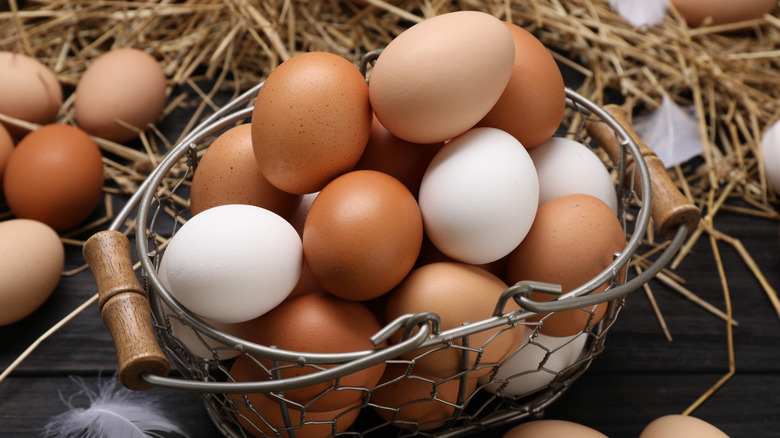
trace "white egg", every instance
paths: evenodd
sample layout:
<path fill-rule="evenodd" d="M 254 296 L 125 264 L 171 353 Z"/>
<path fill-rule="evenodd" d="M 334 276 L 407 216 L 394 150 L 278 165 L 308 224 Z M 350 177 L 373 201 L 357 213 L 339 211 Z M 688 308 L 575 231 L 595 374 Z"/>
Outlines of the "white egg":
<path fill-rule="evenodd" d="M 466 263 L 481 264 L 495 261 L 511 252 L 526 236 L 533 222 L 538 204 L 539 184 L 536 171 L 527 150 L 513 136 L 499 129 L 483 127 L 472 129 L 447 143 L 434 157 L 423 176 L 418 199 L 424 223 L 425 230 L 431 241 L 441 252 L 452 258 Z"/>
<path fill-rule="evenodd" d="M 555 337 L 539 334 L 533 335 L 533 328 L 527 326 L 525 336 L 526 342 L 516 351 L 503 362 L 494 377 L 495 381 L 484 388 L 489 392 L 504 397 L 515 397 L 529 394 L 545 387 L 555 378 L 557 374 L 574 364 L 581 356 L 587 340 L 588 335 L 583 333 L 566 337 Z M 489 382 L 491 375 L 481 377 L 480 383 L 485 384 Z"/>
<path fill-rule="evenodd" d="M 166 274 L 171 294 L 188 310 L 206 319 L 221 323 L 236 323 L 256 318 L 275 307 L 287 297 L 296 285 L 301 275 L 303 260 L 302 242 L 299 235 L 292 225 L 280 216 L 268 210 L 256 206 L 231 204 L 214 207 L 197 214 L 184 224 L 171 240 L 165 253 L 166 263 Z"/>
<path fill-rule="evenodd" d="M 226 360 L 237 356 L 240 354 L 238 350 L 229 349 L 223 344 L 197 331 L 193 328 L 185 323 L 175 315 L 172 309 L 164 302 L 162 302 L 162 310 L 164 314 L 168 315 L 168 322 L 171 335 L 190 353 L 204 359 L 213 359 L 215 353 L 218 360 Z M 238 336 L 239 332 L 242 328 L 242 324 L 222 324 L 211 321 L 203 321 L 218 330 Z M 166 257 L 163 255 L 157 275 L 160 281 L 169 291 L 170 289 L 166 274 Z"/>
<path fill-rule="evenodd" d="M 762 138 L 761 149 L 763 156 L 764 169 L 769 187 L 775 191 L 775 193 L 780 194 L 780 121 L 777 121 L 766 131 Z"/>
<path fill-rule="evenodd" d="M 553 199 L 568 194 L 588 194 L 603 200 L 616 214 L 618 205 L 616 190 L 609 172 L 599 157 L 586 146 L 574 140 L 562 137 L 553 137 L 544 143 L 528 151 L 535 165 L 539 180 L 539 206 Z"/>

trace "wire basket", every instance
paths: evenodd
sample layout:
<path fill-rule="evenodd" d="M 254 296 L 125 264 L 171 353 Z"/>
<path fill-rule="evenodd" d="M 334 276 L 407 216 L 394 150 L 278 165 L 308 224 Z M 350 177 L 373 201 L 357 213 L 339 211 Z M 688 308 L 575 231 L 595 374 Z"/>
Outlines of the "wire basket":
<path fill-rule="evenodd" d="M 699 210 L 680 194 L 653 153 L 637 140 L 617 106 L 600 107 L 567 88 L 566 128 L 555 135 L 567 135 L 585 144 L 603 148 L 610 158 L 609 168 L 616 177 L 620 219 L 626 234 L 626 246 L 603 272 L 574 290 L 562 295 L 559 286 L 526 280 L 508 288 L 495 305 L 495 311 L 485 319 L 448 330 L 440 330 L 438 316 L 433 312 L 406 315 L 389 323 L 370 339 L 377 346 L 399 331 L 406 334 L 401 342 L 369 350 L 331 354 L 289 351 L 252 343 L 219 330 L 194 315 L 175 300 L 156 274 L 166 241 L 188 218 L 188 181 L 192 176 L 200 154 L 220 132 L 250 119 L 254 100 L 263 84 L 258 84 L 203 121 L 167 154 L 115 218 L 109 230 L 97 233 L 85 245 L 84 253 L 97 281 L 101 314 L 117 348 L 120 381 L 129 388 L 138 390 L 161 387 L 199 393 L 215 425 L 226 436 L 431 436 L 448 437 L 461 436 L 542 415 L 545 408 L 563 394 L 605 348 L 605 338 L 623 306 L 625 295 L 649 281 L 671 258 L 699 219 Z M 446 379 L 423 377 L 414 371 L 415 358 L 402 360 L 401 356 L 425 347 L 460 350 L 464 356 L 480 353 L 489 344 L 469 345 L 469 338 L 478 333 L 491 333 L 490 339 L 521 329 L 524 335 L 511 356 L 535 357 L 535 364 L 511 375 L 500 375 L 505 362 L 479 365 L 492 371 L 477 379 L 468 374 L 476 369 L 465 359 L 463 369 Z M 608 307 L 605 317 L 595 325 L 587 324 L 579 334 L 553 343 L 538 332 L 545 322 L 526 322 L 528 316 L 580 309 L 595 305 Z M 345 409 L 322 413 L 285 397 L 285 391 L 326 383 L 327 391 L 359 391 L 359 401 Z M 652 220 L 670 244 L 648 269 L 627 281 L 620 274 L 639 247 Z M 342 377 L 379 364 L 399 370 L 394 378 L 370 389 L 341 386 Z M 129 240 L 120 231 L 137 206 L 136 243 L 142 274 L 142 288 L 132 268 Z M 418 396 L 388 404 L 380 394 L 387 386 L 411 384 Z M 544 382 L 509 394 L 503 389 L 531 375 Z M 247 366 L 260 367 L 269 378 L 252 382 L 240 375 Z M 311 367 L 312 372 L 292 378 L 278 377 L 284 367 Z M 533 291 L 560 295 L 551 301 L 537 302 L 530 298 Z M 508 312 L 504 308 L 513 299 L 522 309 Z M 171 360 L 179 375 L 168 378 Z M 591 293 L 605 283 L 610 283 L 606 291 Z M 187 343 L 181 338 L 182 330 L 189 334 Z M 361 66 L 364 74 L 369 55 Z"/>

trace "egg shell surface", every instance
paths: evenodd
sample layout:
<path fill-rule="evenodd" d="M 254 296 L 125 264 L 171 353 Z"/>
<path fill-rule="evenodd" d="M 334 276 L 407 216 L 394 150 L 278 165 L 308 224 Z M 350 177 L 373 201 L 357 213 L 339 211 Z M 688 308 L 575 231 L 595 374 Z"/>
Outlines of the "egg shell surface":
<path fill-rule="evenodd" d="M 268 182 L 262 173 L 253 153 L 251 134 L 251 125 L 246 123 L 230 129 L 219 135 L 210 145 L 199 161 L 193 177 L 190 195 L 191 209 L 193 215 L 212 207 L 227 204 L 246 204 L 265 208 L 285 218 L 290 218 L 296 211 L 301 201 L 302 196 L 288 193 L 280 190 Z"/>
<path fill-rule="evenodd" d="M 780 121 L 773 124 L 762 136 L 761 149 L 764 169 L 769 187 L 776 193 L 780 195 Z"/>
<path fill-rule="evenodd" d="M 0 190 L 2 190 L 2 182 L 4 170 L 11 153 L 14 147 L 14 142 L 4 125 L 0 124 Z"/>
<path fill-rule="evenodd" d="M 369 338 L 381 329 L 380 324 L 371 311 L 361 303 L 341 299 L 325 293 L 321 294 L 308 294 L 292 297 L 255 321 L 251 332 L 246 336 L 248 341 L 285 350 L 306 353 L 343 353 L 376 349 Z M 285 390 L 285 398 L 305 406 L 308 411 L 328 411 L 348 407 L 361 400 L 369 389 L 377 383 L 385 370 L 385 363 L 383 362 L 339 378 L 337 385 L 333 380 L 301 388 Z M 307 375 L 334 366 L 329 364 L 302 366 L 279 361 L 279 375 L 284 378 Z M 273 365 L 269 358 L 257 358 L 267 369 L 255 365 L 248 369 L 248 375 L 254 380 L 267 380 Z"/>
<path fill-rule="evenodd" d="M 728 435 L 713 425 L 701 419 L 695 417 L 684 415 L 670 414 L 656 419 L 647 425 L 640 434 L 639 438 L 685 438 L 689 437 L 704 438 L 728 438 Z"/>
<path fill-rule="evenodd" d="M 745 0 L 740 2 L 736 2 L 729 0 L 671 0 L 671 3 L 685 20 L 690 27 L 696 27 L 700 26 L 710 19 L 709 23 L 713 25 L 735 23 L 759 18 L 765 14 L 770 13 L 776 9 L 779 3 L 775 0 Z"/>
<path fill-rule="evenodd" d="M 457 262 L 437 262 L 414 269 L 401 284 L 388 295 L 385 310 L 385 320 L 390 321 L 404 314 L 432 311 L 440 317 L 442 331 L 462 326 L 463 323 L 474 323 L 491 317 L 500 296 L 507 286 L 502 280 L 479 267 Z M 523 329 L 506 331 L 494 337 L 496 331 L 487 330 L 469 336 L 469 345 L 473 350 L 482 349 L 482 354 L 479 358 L 474 350 L 468 352 L 468 365 L 471 369 L 469 376 L 476 377 L 486 374 L 511 351 L 522 342 Z M 463 350 L 458 348 L 442 348 L 437 345 L 416 350 L 402 355 L 404 359 L 415 360 L 415 370 L 445 380 L 461 372 Z M 505 313 L 519 308 L 514 302 L 509 302 Z M 391 339 L 396 343 L 400 341 L 402 335 L 398 333 Z M 462 345 L 462 339 L 454 339 L 453 344 Z"/>
<path fill-rule="evenodd" d="M 37 59 L 23 54 L 5 51 L 0 51 L 0 107 L 0 113 L 29 122 L 43 125 L 54 122 L 63 102 L 63 92 L 61 84 L 54 72 Z M 15 126 L 5 125 L 9 133 L 15 138 L 22 138 L 28 131 Z"/>
<path fill-rule="evenodd" d="M 302 246 L 299 235 L 287 221 L 271 211 L 255 206 L 235 204 L 214 207 L 195 215 L 181 227 L 171 240 L 164 254 L 167 280 L 173 297 L 190 311 L 201 317 L 221 323 L 239 323 L 258 317 L 275 307 L 289 295 L 300 279 L 303 260 Z"/>
<path fill-rule="evenodd" d="M 365 79 L 355 65 L 340 56 L 323 52 L 307 52 L 295 56 L 282 63 L 270 73 L 258 94 L 252 116 L 252 139 L 255 156 L 265 177 L 277 188 L 294 194 L 304 194 L 319 191 L 331 180 L 353 168 L 361 156 L 370 133 L 372 113 Z"/>
<path fill-rule="evenodd" d="M 285 422 L 278 399 L 262 393 L 245 394 L 251 406 L 251 410 L 247 405 L 243 394 L 228 394 L 227 397 L 232 400 L 237 411 L 234 415 L 237 422 L 251 435 L 255 437 L 279 436 L 283 437 L 308 438 L 320 438 L 329 435 L 334 432 L 338 433 L 347 430 L 358 417 L 360 410 L 357 405 L 330 411 L 316 412 L 309 410 L 302 411 L 299 404 L 285 403 L 290 423 L 289 428 Z M 230 369 L 230 375 L 235 382 L 250 382 L 254 381 L 248 373 L 248 369 L 254 364 L 245 356 L 241 356 L 233 364 Z"/>
<path fill-rule="evenodd" d="M 0 280 L 0 326 L 8 325 L 23 319 L 31 314 L 47 300 L 58 285 L 64 265 L 65 251 L 59 236 L 50 226 L 38 221 L 27 219 L 12 219 L 0 222 Z"/>
<path fill-rule="evenodd" d="M 414 143 L 398 138 L 381 125 L 378 119 L 374 115 L 370 135 L 365 149 L 354 170 L 374 170 L 386 173 L 394 177 L 403 183 L 416 198 L 426 169 L 431 160 L 444 144 L 443 142 L 430 144 L 422 144 Z"/>
<path fill-rule="evenodd" d="M 493 378 L 493 383 L 489 375 L 480 378 L 480 384 L 485 384 L 485 390 L 503 397 L 518 397 L 530 394 L 546 387 L 556 376 L 560 372 L 571 366 L 581 357 L 588 337 L 584 334 L 565 337 L 553 337 L 538 333 L 534 334 L 533 327 L 524 327 L 526 341 L 503 362 Z"/>
<path fill-rule="evenodd" d="M 563 137 L 552 137 L 541 145 L 530 150 L 529 153 L 537 172 L 540 190 L 539 197 L 539 206 L 562 195 L 577 193 L 589 194 L 596 197 L 604 202 L 617 214 L 618 204 L 616 190 L 609 172 L 599 157 L 585 145 L 576 141 Z"/>
<path fill-rule="evenodd" d="M 96 143 L 81 129 L 66 124 L 49 124 L 27 134 L 18 144 L 9 157 L 3 176 L 3 191 L 9 207 L 16 217 L 41 221 L 58 231 L 68 230 L 80 224 L 89 217 L 100 201 L 104 182 L 102 155 Z"/>
<path fill-rule="evenodd" d="M 525 239 L 507 258 L 506 280 L 509 285 L 524 280 L 531 280 L 561 285 L 564 294 L 590 281 L 612 263 L 614 253 L 624 251 L 625 237 L 621 224 L 610 208 L 602 201 L 590 195 L 582 194 L 572 194 L 555 198 L 540 207 L 533 225 Z M 586 309 L 574 309 L 547 315 L 538 315 L 528 318 L 529 321 L 537 321 L 544 317 L 541 333 L 552 336 L 571 336 L 598 322 L 606 312 L 607 304 L 603 303 Z M 542 293 L 532 293 L 532 300 L 546 301 L 555 297 Z M 606 289 L 608 282 L 598 288 L 596 293 Z"/>
<path fill-rule="evenodd" d="M 408 28 L 391 41 L 377 59 L 370 76 L 369 87 L 371 103 L 378 119 L 389 131 L 398 137 L 414 143 L 436 143 L 450 139 L 468 130 L 487 114 L 500 97 L 512 74 L 515 50 L 511 34 L 500 20 L 487 13 L 475 11 L 456 11 L 429 18 Z"/>
<path fill-rule="evenodd" d="M 477 386 L 477 379 L 466 379 L 465 384 L 465 393 L 462 401 L 458 399 L 461 382 L 459 378 L 445 380 L 425 375 L 410 369 L 409 363 L 401 362 L 393 362 L 388 364 L 384 373 L 376 387 L 372 390 L 369 400 L 374 411 L 384 420 L 401 429 L 428 430 L 444 426 L 455 412 L 457 406 L 463 407 Z"/>
<path fill-rule="evenodd" d="M 447 143 L 434 157 L 423 176 L 418 201 L 423 217 L 426 233 L 436 247 L 446 255 L 460 261 L 471 264 L 481 264 L 493 262 L 507 255 L 524 239 L 533 222 L 539 200 L 539 182 L 535 167 L 526 149 L 510 134 L 495 128 L 482 127 L 473 129 Z"/>
<path fill-rule="evenodd" d="M 546 420 L 532 420 L 514 427 L 504 434 L 503 438 L 571 438 L 575 437 L 580 438 L 607 438 L 607 436 L 591 428 L 581 424 L 562 420 L 544 419 Z"/>
<path fill-rule="evenodd" d="M 311 205 L 304 225 L 303 236 L 303 249 L 310 268 L 318 282 L 329 292 L 344 299 L 361 301 L 374 298 L 388 292 L 399 283 L 411 270 L 419 254 L 423 236 L 423 222 L 419 207 L 411 192 L 398 180 L 384 173 L 370 170 L 355 170 L 335 179 L 322 189 Z"/>
<path fill-rule="evenodd" d="M 77 83 L 73 105 L 75 118 L 79 126 L 92 135 L 120 143 L 134 139 L 151 124 L 157 121 L 162 113 L 166 100 L 166 76 L 159 62 L 151 55 L 137 48 L 119 48 L 104 53 L 95 59 L 86 69 Z"/>
<path fill-rule="evenodd" d="M 527 148 L 534 148 L 553 136 L 563 120 L 565 108 L 565 84 L 559 67 L 543 43 L 532 34 L 516 24 L 504 22 L 513 37 L 515 52 L 513 70 L 509 81 L 500 98 L 478 125 L 499 128 L 513 135 Z"/>

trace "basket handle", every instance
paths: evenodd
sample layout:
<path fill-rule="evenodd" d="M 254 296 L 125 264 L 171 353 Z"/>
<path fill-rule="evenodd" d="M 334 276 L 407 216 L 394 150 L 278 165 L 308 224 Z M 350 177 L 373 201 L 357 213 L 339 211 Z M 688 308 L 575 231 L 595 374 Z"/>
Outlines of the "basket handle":
<path fill-rule="evenodd" d="M 680 224 L 686 224 L 689 233 L 696 229 L 701 218 L 701 212 L 699 208 L 683 195 L 667 173 L 665 166 L 652 149 L 641 141 L 628 120 L 626 114 L 620 106 L 613 104 L 607 104 L 602 108 L 607 112 L 621 125 L 637 144 L 650 172 L 653 195 L 652 202 L 652 217 L 661 235 L 668 240 L 673 240 Z M 593 140 L 603 148 L 614 163 L 618 163 L 621 148 L 615 133 L 607 124 L 592 120 L 588 120 L 586 124 L 587 131 Z M 626 160 L 626 174 L 630 174 L 634 164 L 633 156 L 627 155 Z M 641 185 L 637 184 L 638 194 L 641 198 Z"/>
<path fill-rule="evenodd" d="M 132 264 L 129 239 L 119 231 L 107 230 L 96 233 L 87 240 L 83 249 L 83 254 L 93 273 L 97 284 L 101 317 L 112 337 L 117 352 L 119 381 L 126 387 L 135 390 L 145 390 L 153 387 L 141 378 L 146 373 L 167 377 L 170 369 L 169 363 L 156 340 L 152 324 L 151 311 L 146 293 L 136 277 Z"/>

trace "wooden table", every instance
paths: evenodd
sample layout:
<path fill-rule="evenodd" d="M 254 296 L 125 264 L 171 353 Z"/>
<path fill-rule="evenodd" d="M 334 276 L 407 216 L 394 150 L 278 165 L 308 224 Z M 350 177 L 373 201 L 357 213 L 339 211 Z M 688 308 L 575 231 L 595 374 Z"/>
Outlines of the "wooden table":
<path fill-rule="evenodd" d="M 575 421 L 597 429 L 612 437 L 636 437 L 645 425 L 659 416 L 682 412 L 729 371 L 726 323 L 655 279 L 650 284 L 673 338 L 672 343 L 665 338 L 644 290 L 633 291 L 608 337 L 606 351 L 596 359 L 592 366 L 547 412 L 547 417 Z M 692 414 L 720 428 L 732 437 L 780 436 L 780 321 L 764 291 L 732 246 L 720 241 L 718 247 L 722 256 L 735 318 L 739 323 L 734 332 L 736 374 Z M 41 430 L 51 417 L 68 409 L 62 401 L 79 388 L 70 376 L 82 376 L 88 384 L 94 384 L 99 376 L 112 379 L 116 369 L 115 350 L 94 303 L 39 346 L 0 387 L 0 437 L 40 437 Z M 46 330 L 96 293 L 92 272 L 86 270 L 74 276 L 63 278 L 53 295 L 39 310 L 19 323 L 0 328 L 0 368 L 4 369 Z M 777 222 L 722 212 L 716 216 L 715 227 L 742 242 L 775 289 L 780 285 L 780 242 Z M 675 272 L 687 281 L 686 287 L 717 308 L 726 310 L 724 295 L 709 240 L 705 233 Z M 190 393 L 155 388 L 150 393 L 160 398 L 168 416 L 179 421 L 194 438 L 219 436 L 198 396 Z M 84 263 L 79 247 L 68 247 L 67 268 L 74 268 Z M 181 129 L 181 123 L 170 121 L 167 129 Z"/>

